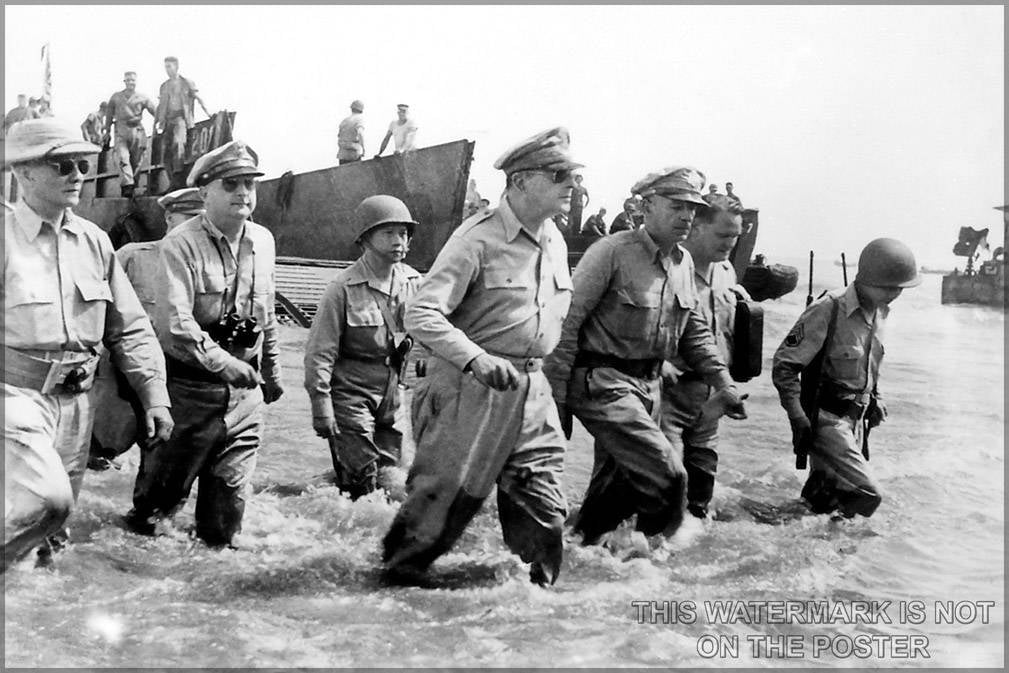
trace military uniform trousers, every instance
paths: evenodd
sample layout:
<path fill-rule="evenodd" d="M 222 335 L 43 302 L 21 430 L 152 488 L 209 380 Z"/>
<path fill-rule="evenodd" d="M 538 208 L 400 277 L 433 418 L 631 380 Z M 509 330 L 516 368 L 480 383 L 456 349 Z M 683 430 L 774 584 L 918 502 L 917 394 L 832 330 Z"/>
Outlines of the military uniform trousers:
<path fill-rule="evenodd" d="M 667 437 L 660 427 L 661 379 L 644 379 L 630 376 L 609 367 L 574 367 L 567 401 L 569 409 L 595 438 L 593 473 L 575 524 L 575 531 L 582 533 L 584 544 L 595 544 L 602 535 L 615 529 L 625 520 L 637 513 L 636 529 L 647 535 L 661 534 L 672 535 L 682 523 L 685 506 L 686 475 L 680 456 L 680 445 L 675 436 Z"/>
<path fill-rule="evenodd" d="M 134 491 L 134 510 L 130 518 L 142 520 L 172 517 L 183 507 L 195 481 L 199 479 L 195 516 L 197 535 L 211 546 L 231 544 L 234 535 L 240 532 L 246 499 L 246 491 L 255 467 L 261 432 L 263 399 L 261 388 L 245 389 L 222 383 L 208 383 L 169 375 L 168 390 L 176 423 L 171 437 L 167 442 L 151 446 L 144 454 Z"/>
<path fill-rule="evenodd" d="M 401 455 L 402 433 L 394 427 L 396 412 L 401 401 L 397 373 L 381 360 L 362 360 L 340 359 L 335 364 L 331 381 L 331 396 L 334 415 L 340 434 L 335 438 L 336 454 L 333 458 L 339 486 L 353 493 L 364 493 L 374 490 L 379 467 L 398 466 Z"/>
<path fill-rule="evenodd" d="M 813 504 L 830 502 L 823 510 L 831 510 L 836 506 L 846 517 L 861 514 L 867 517 L 872 515 L 882 501 L 880 488 L 870 473 L 868 464 L 861 452 L 863 433 L 862 420 L 839 416 L 820 408 L 815 432 L 814 447 L 810 455 L 810 475 L 802 495 Z"/>
<path fill-rule="evenodd" d="M 115 152 L 119 165 L 121 186 L 135 186 L 135 173 L 141 162 L 146 149 L 146 133 L 141 125 L 133 127 L 121 127 L 117 125 L 115 132 Z"/>
<path fill-rule="evenodd" d="M 162 159 L 167 168 L 173 186 L 184 187 L 185 176 L 181 176 L 181 183 L 176 175 L 184 169 L 186 147 L 188 135 L 188 128 L 184 116 L 179 115 L 166 120 L 162 136 Z"/>
<path fill-rule="evenodd" d="M 521 360 L 513 360 L 520 373 L 518 390 L 494 391 L 440 358 L 432 358 L 428 374 L 417 387 L 411 410 L 417 450 L 407 483 L 407 497 L 384 540 L 383 560 L 390 566 L 424 568 L 451 548 L 497 483 L 499 513 L 505 544 L 525 562 L 541 564 L 555 580 L 562 560 L 562 531 L 567 508 L 559 480 L 563 467 L 564 438 L 547 379 L 531 359 L 524 368 Z"/>
<path fill-rule="evenodd" d="M 687 475 L 687 508 L 693 514 L 701 518 L 706 516 L 712 496 L 718 461 L 717 447 L 719 419 L 699 419 L 701 408 L 710 397 L 713 390 L 705 381 L 689 377 L 681 378 L 676 384 L 663 386 L 661 410 L 661 427 L 674 446 L 682 442 L 682 459 Z"/>
<path fill-rule="evenodd" d="M 25 555 L 49 536 L 61 529 L 80 491 L 85 470 L 94 416 L 93 398 L 89 392 L 73 394 L 43 394 L 35 390 L 3 383 L 4 403 L 4 488 L 5 512 L 4 568 Z"/>

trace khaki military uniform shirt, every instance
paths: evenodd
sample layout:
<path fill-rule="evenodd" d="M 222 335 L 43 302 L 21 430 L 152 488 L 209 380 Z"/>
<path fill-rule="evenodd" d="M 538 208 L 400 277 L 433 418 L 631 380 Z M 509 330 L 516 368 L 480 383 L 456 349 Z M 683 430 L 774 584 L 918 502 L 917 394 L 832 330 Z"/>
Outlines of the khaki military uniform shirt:
<path fill-rule="evenodd" d="M 731 365 L 735 320 L 735 308 L 738 300 L 733 288 L 738 287 L 735 271 L 731 263 L 727 261 L 711 263 L 708 278 L 695 269 L 694 278 L 698 301 L 698 307 L 714 336 L 716 348 L 722 361 L 727 365 Z M 690 367 L 680 354 L 672 362 L 679 371 L 690 371 Z"/>
<path fill-rule="evenodd" d="M 146 242 L 135 242 L 124 245 L 115 252 L 116 256 L 123 267 L 146 313 L 153 323 L 154 319 L 153 309 L 155 305 L 158 268 L 160 264 L 160 256 L 157 240 Z"/>
<path fill-rule="evenodd" d="M 275 300 L 275 244 L 273 236 L 266 228 L 251 221 L 246 221 L 236 257 L 225 235 L 211 223 L 204 213 L 173 228 L 159 244 L 160 262 L 157 278 L 155 320 L 156 330 L 166 354 L 189 364 L 199 366 L 211 372 L 220 372 L 232 356 L 213 340 L 206 330 L 233 310 L 241 317 L 255 317 L 262 330 L 262 337 L 254 348 L 234 354 L 247 362 L 260 355 L 261 371 L 265 378 L 279 383 L 279 348 L 276 331 Z"/>
<path fill-rule="evenodd" d="M 394 332 L 404 331 L 403 322 L 406 301 L 415 293 L 421 277 L 419 273 L 407 264 L 401 263 L 394 265 L 391 288 L 376 277 L 362 257 L 352 265 L 339 273 L 327 287 L 313 321 L 306 346 L 305 363 L 305 387 L 309 394 L 314 417 L 332 417 L 332 405 L 330 397 L 333 368 L 340 359 L 376 360 L 387 356 L 390 336 L 378 298 L 388 303 L 390 313 L 395 319 Z"/>
<path fill-rule="evenodd" d="M 108 109 L 106 119 L 106 128 L 115 120 L 115 130 L 117 135 L 131 135 L 133 129 L 141 125 L 143 110 L 147 110 L 153 115 L 156 109 L 151 99 L 147 96 L 137 91 L 130 93 L 124 89 L 112 95 L 108 103 Z"/>
<path fill-rule="evenodd" d="M 577 352 L 584 351 L 613 356 L 624 359 L 672 359 L 679 356 L 718 389 L 732 384 L 725 365 L 720 359 L 710 330 L 698 306 L 697 292 L 693 281 L 694 267 L 689 253 L 677 245 L 667 258 L 644 229 L 623 232 L 601 239 L 588 249 L 574 272 L 574 296 L 564 325 L 560 342 L 545 368 L 557 395 L 565 389 Z"/>
<path fill-rule="evenodd" d="M 146 409 L 155 406 L 170 406 L 165 385 L 165 360 L 149 321 L 122 267 L 117 260 L 107 234 L 93 223 L 78 216 L 68 209 L 59 223 L 44 222 L 23 200 L 5 217 L 4 250 L 4 343 L 5 347 L 33 351 L 95 351 L 101 343 L 110 349 L 115 365 L 124 373 Z"/>
<path fill-rule="evenodd" d="M 824 376 L 854 397 L 866 399 L 876 386 L 880 363 L 884 353 L 882 338 L 889 308 L 884 306 L 869 314 L 860 306 L 854 282 L 845 289 L 832 291 L 807 307 L 775 353 L 773 361 L 772 380 L 779 393 L 782 404 L 791 417 L 801 414 L 799 373 L 813 360 L 824 344 L 832 308 L 832 298 L 838 301 L 838 314 L 831 346 L 824 363 Z"/>
<path fill-rule="evenodd" d="M 570 304 L 572 284 L 567 264 L 567 248 L 560 233 L 551 221 L 544 221 L 538 233 L 532 233 L 518 221 L 505 196 L 497 209 L 471 217 L 454 232 L 440 252 L 414 298 L 408 302 L 405 320 L 408 332 L 438 355 L 462 370 L 471 360 L 485 352 L 512 357 L 543 357 L 552 351 L 560 337 L 561 324 Z"/>

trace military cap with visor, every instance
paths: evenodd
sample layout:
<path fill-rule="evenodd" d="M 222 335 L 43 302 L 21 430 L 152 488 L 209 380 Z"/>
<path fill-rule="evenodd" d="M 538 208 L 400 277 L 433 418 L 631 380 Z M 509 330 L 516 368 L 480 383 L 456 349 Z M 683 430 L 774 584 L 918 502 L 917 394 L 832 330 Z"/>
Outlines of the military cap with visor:
<path fill-rule="evenodd" d="M 650 173 L 640 180 L 632 187 L 631 192 L 642 197 L 658 195 L 677 200 L 702 205 L 708 204 L 703 198 L 702 191 L 706 179 L 703 173 L 692 167 L 668 167 L 656 172 Z"/>
<path fill-rule="evenodd" d="M 202 213 L 205 206 L 199 189 L 195 187 L 191 187 L 173 191 L 160 197 L 157 202 L 167 213 L 175 213 L 196 215 Z"/>
<path fill-rule="evenodd" d="M 203 155 L 197 159 L 187 179 L 187 186 L 204 186 L 218 179 L 246 176 L 261 176 L 265 174 L 258 169 L 258 155 L 242 141 L 233 140 Z"/>
<path fill-rule="evenodd" d="M 56 117 L 47 117 L 18 122 L 10 127 L 4 140 L 4 166 L 8 167 L 13 165 L 52 158 L 96 154 L 101 151 L 101 147 L 81 139 L 80 129 L 71 125 Z"/>
<path fill-rule="evenodd" d="M 539 133 L 521 142 L 504 153 L 494 164 L 494 168 L 504 171 L 507 176 L 520 171 L 541 169 L 554 171 L 580 168 L 585 165 L 573 161 L 570 152 L 570 134 L 565 127 L 556 127 Z"/>

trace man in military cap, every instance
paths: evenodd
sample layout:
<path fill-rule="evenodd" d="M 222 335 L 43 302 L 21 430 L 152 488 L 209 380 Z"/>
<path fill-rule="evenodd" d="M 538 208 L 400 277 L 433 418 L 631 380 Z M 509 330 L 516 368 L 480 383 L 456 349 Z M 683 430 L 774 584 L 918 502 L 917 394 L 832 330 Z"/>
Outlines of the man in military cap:
<path fill-rule="evenodd" d="M 211 115 L 199 94 L 195 81 L 179 75 L 179 60 L 172 55 L 164 58 L 164 65 L 168 79 L 163 82 L 159 89 L 159 100 L 155 116 L 155 124 L 156 132 L 163 134 L 162 149 L 163 161 L 172 180 L 172 186 L 178 185 L 185 177 L 183 171 L 188 131 L 194 127 L 194 102 L 198 102 L 207 116 Z"/>
<path fill-rule="evenodd" d="M 886 409 L 877 389 L 879 368 L 883 355 L 883 332 L 890 305 L 904 290 L 922 283 L 914 255 L 904 243 L 889 237 L 871 241 L 860 254 L 855 282 L 845 288 L 829 292 L 806 308 L 773 356 L 772 379 L 792 427 L 793 445 L 797 453 L 809 453 L 811 470 L 801 495 L 816 513 L 840 512 L 844 517 L 871 516 L 882 501 L 880 488 L 869 471 L 866 433 L 886 418 Z M 809 387 L 806 376 L 812 376 L 817 384 Z"/>
<path fill-rule="evenodd" d="M 110 363 L 107 354 L 103 354 L 96 381 L 94 394 L 97 402 L 96 422 L 92 437 L 88 468 L 96 470 L 104 470 L 117 465 L 113 462 L 136 442 L 140 445 L 142 462 L 145 440 L 140 430 L 143 417 L 139 399 L 129 386 L 123 374 Z M 126 273 L 147 315 L 153 322 L 158 269 L 160 264 L 159 251 L 160 241 L 129 242 L 118 249 L 115 254 Z M 159 198 L 158 203 L 165 210 L 166 234 L 183 222 L 203 213 L 203 202 L 198 188 L 191 187 L 169 193 Z"/>
<path fill-rule="evenodd" d="M 422 570 L 452 546 L 497 483 L 499 514 L 506 544 L 531 566 L 531 579 L 540 585 L 555 582 L 562 558 L 562 529 L 567 506 L 560 485 L 565 442 L 542 367 L 543 358 L 555 347 L 572 292 L 565 245 L 551 218 L 568 210 L 574 181 L 572 170 L 581 167 L 570 156 L 568 131 L 556 127 L 532 137 L 504 154 L 494 165 L 506 174 L 506 189 L 498 208 L 469 219 L 451 235 L 406 310 L 406 328 L 433 353 L 426 375 L 415 392 L 411 411 L 417 449 L 408 480 L 408 496 L 385 538 L 383 559 L 393 572 Z"/>
<path fill-rule="evenodd" d="M 682 522 L 685 505 L 685 472 L 678 450 L 660 428 L 662 362 L 680 356 L 719 392 L 720 409 L 742 416 L 742 402 L 717 351 L 712 335 L 698 307 L 692 259 L 680 244 L 687 236 L 697 208 L 702 204 L 703 173 L 688 167 L 676 167 L 649 174 L 631 189 L 642 196 L 645 220 L 643 229 L 618 233 L 600 240 L 588 249 L 573 274 L 574 294 L 558 346 L 548 359 L 545 369 L 569 437 L 572 412 L 596 439 L 594 471 L 574 527 L 586 544 L 594 544 L 633 514 L 637 514 L 636 530 L 643 536 L 672 535 Z"/>
<path fill-rule="evenodd" d="M 103 139 L 108 137 L 111 127 L 115 122 L 115 135 L 114 148 L 119 162 L 121 191 L 124 197 L 132 197 L 135 189 L 136 172 L 142 162 L 146 149 L 147 137 L 142 123 L 145 110 L 154 116 L 156 108 L 150 98 L 136 90 L 136 73 L 128 70 L 124 75 L 125 88 L 113 94 L 109 100 L 105 120 Z"/>
<path fill-rule="evenodd" d="M 75 215 L 71 210 L 79 201 L 83 178 L 100 148 L 81 139 L 77 128 L 53 117 L 22 122 L 12 128 L 4 144 L 5 166 L 12 166 L 22 194 L 13 211 L 5 216 L 4 321 L 4 468 L 5 514 L 4 568 L 60 530 L 81 487 L 95 410 L 90 391 L 98 361 L 97 349 L 104 345 L 141 400 L 148 439 L 166 440 L 172 429 L 163 355 L 151 327 L 106 234 L 98 226 Z"/>
<path fill-rule="evenodd" d="M 748 299 L 745 289 L 738 285 L 734 269 L 728 258 L 743 230 L 741 205 L 726 196 L 710 192 L 703 197 L 709 204 L 699 207 L 688 236 L 681 246 L 690 253 L 694 266 L 694 281 L 697 291 L 697 306 L 713 336 L 721 361 L 731 366 L 737 299 L 737 293 Z M 682 440 L 684 466 L 687 474 L 687 510 L 693 516 L 686 521 L 693 522 L 706 518 L 712 495 L 718 460 L 717 448 L 719 418 L 701 414 L 703 406 L 714 392 L 702 375 L 689 365 L 680 353 L 672 361 L 673 375 L 664 379 L 662 402 L 662 427 L 675 446 Z"/>
<path fill-rule="evenodd" d="M 338 132 L 338 151 L 337 158 L 340 164 L 350 163 L 361 160 L 365 152 L 364 142 L 363 101 L 355 100 L 350 104 L 351 114 L 340 122 Z"/>
<path fill-rule="evenodd" d="M 232 141 L 198 158 L 188 178 L 189 185 L 198 187 L 204 202 L 204 213 L 179 225 L 160 243 L 160 262 L 156 288 L 155 327 L 167 357 L 168 387 L 180 423 L 169 441 L 145 453 L 145 467 L 138 475 L 128 524 L 136 533 L 155 534 L 182 507 L 196 478 L 200 478 L 196 508 L 196 534 L 210 546 L 236 546 L 245 504 L 245 491 L 251 477 L 260 440 L 263 402 L 272 403 L 281 396 L 278 343 L 276 334 L 274 273 L 275 245 L 271 232 L 249 219 L 256 204 L 256 177 L 261 175 L 256 154 L 241 141 Z"/>
<path fill-rule="evenodd" d="M 313 428 L 319 436 L 329 439 L 337 485 L 355 499 L 380 487 L 392 492 L 403 481 L 397 473 L 401 455 L 402 433 L 393 426 L 400 401 L 399 382 L 412 341 L 403 326 L 405 303 L 416 291 L 421 275 L 402 261 L 409 248 L 409 241 L 417 225 L 403 201 L 391 196 L 377 195 L 366 198 L 355 211 L 356 240 L 364 252 L 356 262 L 335 276 L 324 294 L 312 322 L 305 353 L 305 383 L 312 405 Z"/>
<path fill-rule="evenodd" d="M 638 228 L 637 221 L 637 201 L 633 198 L 628 198 L 624 201 L 622 211 L 616 216 L 611 224 L 609 233 L 613 234 L 623 231 L 632 231 Z"/>
<path fill-rule="evenodd" d="M 398 104 L 397 109 L 397 118 L 391 122 L 386 134 L 381 143 L 377 157 L 382 155 L 390 139 L 394 139 L 394 153 L 398 155 L 415 149 L 415 138 L 418 127 L 413 118 L 409 116 L 409 106 L 405 104 Z"/>

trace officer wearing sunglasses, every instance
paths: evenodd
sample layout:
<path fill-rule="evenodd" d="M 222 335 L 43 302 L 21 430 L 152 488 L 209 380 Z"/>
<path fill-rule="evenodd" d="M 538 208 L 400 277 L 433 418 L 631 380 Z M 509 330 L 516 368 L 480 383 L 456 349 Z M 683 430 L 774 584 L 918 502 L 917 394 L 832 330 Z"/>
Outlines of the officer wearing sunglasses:
<path fill-rule="evenodd" d="M 682 524 L 686 503 L 686 475 L 680 455 L 660 426 L 662 363 L 678 354 L 712 386 L 723 393 L 718 401 L 741 415 L 743 406 L 698 306 L 691 255 L 680 246 L 689 233 L 697 207 L 705 204 L 701 196 L 705 175 L 690 167 L 672 167 L 647 175 L 630 190 L 643 198 L 644 228 L 620 232 L 599 240 L 588 249 L 573 273 L 574 293 L 559 344 L 545 366 L 568 437 L 573 413 L 596 439 L 596 465 L 575 525 L 585 544 L 597 544 L 624 520 L 637 513 L 636 543 L 643 552 L 649 543 L 658 546 Z"/>
<path fill-rule="evenodd" d="M 570 158 L 568 130 L 556 127 L 528 139 L 504 154 L 494 165 L 506 174 L 506 189 L 498 209 L 470 217 L 451 235 L 406 309 L 405 324 L 410 334 L 433 352 L 429 372 L 416 391 L 413 403 L 416 455 L 411 471 L 409 494 L 384 541 L 384 560 L 393 574 L 422 572 L 436 557 L 450 549 L 496 484 L 504 542 L 530 566 L 530 579 L 539 585 L 552 584 L 558 576 L 562 557 L 562 530 L 567 507 L 560 483 L 565 442 L 542 367 L 543 359 L 556 345 L 572 293 L 565 242 L 551 218 L 569 209 L 574 182 L 572 170 L 582 166 Z"/>
<path fill-rule="evenodd" d="M 12 166 L 22 197 L 5 219 L 4 313 L 3 342 L 5 538 L 4 543 L 4 569 L 45 541 L 40 558 L 51 560 L 51 549 L 67 540 L 63 525 L 80 490 L 88 454 L 95 408 L 90 394 L 102 344 L 107 348 L 140 400 L 148 440 L 166 441 L 173 428 L 165 382 L 165 360 L 146 314 L 114 252 L 108 236 L 98 226 L 74 214 L 84 178 L 100 148 L 81 139 L 79 129 L 54 117 L 24 121 L 12 128 L 4 143 L 5 166 Z"/>
<path fill-rule="evenodd" d="M 197 477 L 201 480 L 195 515 L 197 536 L 213 547 L 236 546 L 245 507 L 246 490 L 252 475 L 262 431 L 262 404 L 275 402 L 282 394 L 274 302 L 275 243 L 271 232 L 249 219 L 256 205 L 256 177 L 261 176 L 256 153 L 241 141 L 232 141 L 198 158 L 186 182 L 199 188 L 205 212 L 178 226 L 162 241 L 154 320 L 168 363 L 168 389 L 180 421 L 171 439 L 147 452 L 134 489 L 134 506 L 126 521 L 134 532 L 157 535 L 183 505 Z"/>

